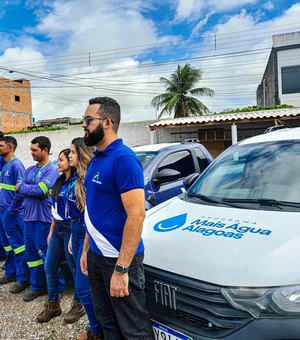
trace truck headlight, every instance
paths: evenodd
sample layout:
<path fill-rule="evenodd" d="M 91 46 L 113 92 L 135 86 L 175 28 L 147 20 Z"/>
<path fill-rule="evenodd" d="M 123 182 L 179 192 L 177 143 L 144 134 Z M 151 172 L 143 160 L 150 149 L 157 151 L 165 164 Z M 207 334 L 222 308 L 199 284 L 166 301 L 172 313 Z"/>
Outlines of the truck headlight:
<path fill-rule="evenodd" d="M 232 306 L 238 309 L 246 311 L 256 318 L 261 317 L 299 317 L 300 313 L 300 285 L 296 285 L 292 286 L 275 287 L 257 288 L 246 288 L 242 287 L 236 288 L 222 288 L 222 293 Z"/>

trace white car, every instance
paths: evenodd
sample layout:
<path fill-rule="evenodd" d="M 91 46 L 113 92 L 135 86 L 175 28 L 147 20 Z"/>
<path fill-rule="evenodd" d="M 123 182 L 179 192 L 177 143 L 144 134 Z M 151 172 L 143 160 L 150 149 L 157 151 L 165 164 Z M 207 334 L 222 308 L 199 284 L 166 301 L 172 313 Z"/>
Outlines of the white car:
<path fill-rule="evenodd" d="M 146 292 L 156 340 L 169 339 L 167 340 L 249 339 L 253 340 L 300 339 L 300 127 L 275 131 L 248 139 L 236 144 L 224 151 L 196 181 L 187 192 L 164 203 L 148 211 L 143 230 L 145 250 Z"/>

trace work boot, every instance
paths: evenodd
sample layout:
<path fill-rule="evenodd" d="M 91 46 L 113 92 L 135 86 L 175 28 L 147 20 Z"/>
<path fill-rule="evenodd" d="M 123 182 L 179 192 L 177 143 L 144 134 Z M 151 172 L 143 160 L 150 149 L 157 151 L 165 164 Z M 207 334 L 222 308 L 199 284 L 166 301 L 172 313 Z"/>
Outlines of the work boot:
<path fill-rule="evenodd" d="M 16 280 L 16 278 L 5 275 L 4 274 L 1 278 L 0 276 L 0 285 L 5 284 L 12 282 L 15 282 Z"/>
<path fill-rule="evenodd" d="M 17 281 L 10 289 L 10 293 L 11 293 L 15 294 L 20 293 L 26 289 L 29 285 L 29 283 L 27 282 L 19 282 Z"/>
<path fill-rule="evenodd" d="M 37 322 L 42 323 L 50 321 L 53 318 L 57 316 L 61 315 L 62 311 L 60 307 L 60 301 L 47 301 L 45 304 L 44 309 L 39 315 L 38 313 L 37 319 L 36 317 Z"/>
<path fill-rule="evenodd" d="M 45 295 L 47 294 L 47 290 L 40 291 L 36 291 L 30 290 L 26 292 L 25 292 L 22 298 L 23 298 L 23 300 L 27 302 L 30 301 L 34 300 L 35 299 L 39 296 Z"/>
<path fill-rule="evenodd" d="M 104 340 L 104 338 L 102 334 L 98 335 L 93 334 L 90 330 L 89 328 L 86 332 L 82 333 L 77 336 L 76 340 Z"/>
<path fill-rule="evenodd" d="M 83 306 L 80 301 L 76 300 L 75 299 L 72 303 L 70 311 L 64 316 L 64 321 L 67 323 L 73 323 L 77 321 L 84 315 L 85 315 L 85 311 Z"/>

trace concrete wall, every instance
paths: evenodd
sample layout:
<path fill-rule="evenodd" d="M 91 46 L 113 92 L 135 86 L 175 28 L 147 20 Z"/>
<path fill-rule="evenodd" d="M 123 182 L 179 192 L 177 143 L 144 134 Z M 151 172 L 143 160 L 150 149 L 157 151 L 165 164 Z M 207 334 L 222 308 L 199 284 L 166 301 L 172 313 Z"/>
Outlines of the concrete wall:
<path fill-rule="evenodd" d="M 262 81 L 257 90 L 257 106 L 271 106 L 280 104 L 278 96 L 278 81 L 277 83 L 278 76 L 276 66 L 277 68 L 277 52 L 273 49 L 270 55 L 263 77 Z"/>
<path fill-rule="evenodd" d="M 34 164 L 31 156 L 30 149 L 31 140 L 38 136 L 47 136 L 51 140 L 52 146 L 50 159 L 53 160 L 57 159 L 58 153 L 63 149 L 69 147 L 72 140 L 77 137 L 83 137 L 83 130 L 81 125 L 72 125 L 74 126 L 69 126 L 67 130 L 48 131 L 35 133 L 18 134 L 12 135 L 17 139 L 18 145 L 16 152 L 16 154 L 24 163 L 25 167 Z M 155 121 L 146 121 L 142 122 L 125 123 L 120 125 L 118 136 L 123 139 L 124 143 L 131 147 L 138 145 L 151 144 L 151 132 L 147 126 Z"/>
<path fill-rule="evenodd" d="M 282 92 L 282 82 L 281 71 L 282 67 L 296 66 L 300 66 L 300 48 L 294 48 L 296 49 L 292 49 L 280 51 L 277 52 L 278 74 L 278 83 L 279 95 L 281 104 L 289 104 L 294 106 L 295 107 L 300 107 L 300 93 L 284 94 Z"/>
<path fill-rule="evenodd" d="M 300 32 L 294 32 L 290 33 L 287 33 L 283 34 L 275 35 L 272 37 L 273 43 L 273 47 L 275 48 L 279 47 L 288 46 L 300 43 Z"/>
<path fill-rule="evenodd" d="M 5 132 L 24 129 L 32 125 L 32 113 L 31 100 L 30 83 L 28 80 L 14 81 L 8 80 L 10 79 L 0 78 L 0 130 Z"/>

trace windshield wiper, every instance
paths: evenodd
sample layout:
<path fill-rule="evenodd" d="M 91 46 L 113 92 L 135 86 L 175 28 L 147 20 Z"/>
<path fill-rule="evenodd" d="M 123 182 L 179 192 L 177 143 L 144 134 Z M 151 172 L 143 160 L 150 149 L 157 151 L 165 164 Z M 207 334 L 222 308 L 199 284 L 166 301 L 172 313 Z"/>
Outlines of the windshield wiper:
<path fill-rule="evenodd" d="M 292 207 L 300 208 L 300 203 L 291 202 L 281 201 L 273 199 L 262 198 L 256 199 L 251 199 L 233 198 L 224 198 L 223 197 L 222 202 L 239 203 L 251 203 L 263 205 L 268 206 L 276 206 L 280 208 L 281 206 L 285 206 Z"/>
<path fill-rule="evenodd" d="M 200 194 L 189 193 L 188 191 L 188 196 L 191 197 L 195 197 L 201 199 L 203 201 L 211 203 L 219 204 L 220 202 L 219 200 L 212 198 L 211 197 Z"/>

